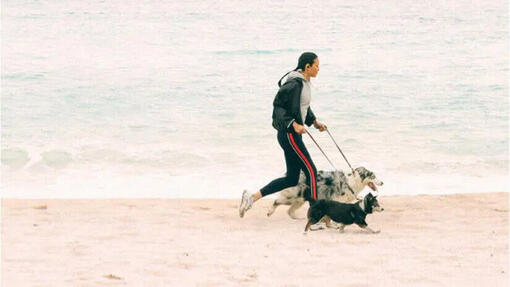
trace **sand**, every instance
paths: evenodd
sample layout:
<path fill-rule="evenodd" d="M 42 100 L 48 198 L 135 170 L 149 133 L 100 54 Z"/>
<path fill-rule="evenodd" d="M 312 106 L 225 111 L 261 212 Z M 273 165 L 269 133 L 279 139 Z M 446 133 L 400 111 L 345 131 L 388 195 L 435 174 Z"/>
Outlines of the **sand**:
<path fill-rule="evenodd" d="M 331 229 L 303 234 L 305 220 L 291 220 L 286 213 L 286 207 L 281 207 L 269 218 L 265 215 L 271 200 L 260 200 L 242 219 L 238 217 L 238 200 L 154 199 L 69 200 L 56 199 L 42 200 L 2 199 L 2 286 L 460 286 L 509 286 L 508 234 L 508 193 L 488 193 L 440 196 L 380 196 L 379 200 L 385 211 L 367 217 L 368 225 L 374 229 L 381 230 L 380 234 L 369 234 L 354 226 L 348 226 L 343 234 Z M 303 207 L 297 212 L 304 217 L 307 207 Z"/>

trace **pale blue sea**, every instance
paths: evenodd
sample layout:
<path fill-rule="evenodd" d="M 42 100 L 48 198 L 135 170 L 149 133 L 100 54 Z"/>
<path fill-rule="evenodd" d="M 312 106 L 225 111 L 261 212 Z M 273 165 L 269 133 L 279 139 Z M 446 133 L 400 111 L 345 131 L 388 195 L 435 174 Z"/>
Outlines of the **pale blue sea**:
<path fill-rule="evenodd" d="M 320 73 L 312 82 L 312 107 L 319 120 L 327 125 L 352 165 L 369 168 L 386 184 L 379 189 L 381 194 L 431 194 L 508 191 L 509 139 L 509 22 L 507 1 L 438 1 L 209 1 L 18 1 L 4 0 L 1 9 L 1 192 L 3 197 L 25 198 L 182 197 L 239 198 L 243 189 L 255 191 L 285 172 L 284 158 L 271 125 L 272 104 L 280 76 L 295 67 L 301 52 L 314 51 L 320 58 Z M 326 133 L 311 129 L 313 135 L 337 167 L 347 171 L 347 165 Z M 306 135 L 305 142 L 318 169 L 331 170 L 330 165 Z"/>

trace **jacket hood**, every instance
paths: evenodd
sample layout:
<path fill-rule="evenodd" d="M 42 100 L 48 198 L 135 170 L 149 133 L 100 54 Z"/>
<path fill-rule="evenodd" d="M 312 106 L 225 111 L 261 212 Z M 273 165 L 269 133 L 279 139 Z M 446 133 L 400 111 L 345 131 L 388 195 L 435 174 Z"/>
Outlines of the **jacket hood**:
<path fill-rule="evenodd" d="M 299 78 L 303 80 L 305 80 L 304 76 L 301 73 L 301 71 L 303 70 L 299 69 L 296 71 L 291 71 L 287 76 L 286 82 L 287 81 L 294 78 Z"/>

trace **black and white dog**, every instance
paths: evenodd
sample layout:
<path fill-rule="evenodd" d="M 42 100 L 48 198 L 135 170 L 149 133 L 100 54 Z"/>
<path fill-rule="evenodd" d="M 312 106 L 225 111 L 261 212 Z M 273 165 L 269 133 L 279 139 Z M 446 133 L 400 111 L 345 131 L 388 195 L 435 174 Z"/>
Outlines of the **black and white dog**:
<path fill-rule="evenodd" d="M 311 225 L 317 223 L 322 220 L 326 220 L 328 227 L 329 225 L 329 221 L 332 220 L 339 224 L 339 228 L 340 232 L 343 232 L 346 225 L 356 224 L 363 229 L 373 233 L 378 233 L 381 231 L 375 231 L 369 228 L 365 220 L 366 216 L 374 211 L 383 211 L 377 200 L 377 196 L 372 195 L 372 193 L 368 193 L 363 200 L 360 200 L 356 203 L 345 203 L 329 200 L 321 199 L 312 204 L 307 213 L 308 221 L 305 228 L 305 233 L 309 230 Z"/>
<path fill-rule="evenodd" d="M 342 171 L 319 171 L 317 177 L 317 187 L 318 199 L 325 199 L 348 203 L 357 201 L 359 193 L 368 185 L 373 191 L 377 191 L 377 186 L 382 186 L 383 182 L 378 179 L 374 173 L 363 167 L 354 168 L 354 173 L 350 173 L 346 176 Z M 306 184 L 306 179 L 302 171 L 298 186 L 291 187 L 280 191 L 279 196 L 268 210 L 267 216 L 271 216 L 279 205 L 291 205 L 287 212 L 292 219 L 300 219 L 295 215 L 295 211 L 301 207 L 305 203 L 304 196 L 305 191 L 308 187 Z"/>

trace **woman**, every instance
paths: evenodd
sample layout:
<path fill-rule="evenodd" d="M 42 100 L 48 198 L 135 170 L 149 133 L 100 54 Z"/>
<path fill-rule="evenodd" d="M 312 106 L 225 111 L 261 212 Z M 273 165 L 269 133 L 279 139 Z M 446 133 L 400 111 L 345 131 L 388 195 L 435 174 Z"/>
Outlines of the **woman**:
<path fill-rule="evenodd" d="M 311 97 L 310 78 L 317 76 L 319 69 L 319 60 L 316 54 L 309 52 L 305 52 L 299 57 L 298 66 L 294 70 L 287 73 L 279 80 L 278 84 L 280 88 L 273 102 L 273 120 L 272 125 L 278 131 L 277 136 L 278 141 L 284 152 L 287 170 L 286 176 L 272 181 L 255 194 L 249 194 L 246 190 L 243 193 L 239 211 L 241 218 L 249 210 L 254 202 L 265 196 L 298 184 L 300 172 L 302 169 L 306 176 L 308 188 L 304 199 L 312 202 L 317 199 L 316 176 L 316 168 L 302 140 L 302 134 L 307 133 L 304 124 L 309 126 L 313 125 L 322 132 L 327 129 L 325 125 L 317 121 L 315 116 L 310 107 Z M 283 78 L 288 75 L 287 79 L 283 86 L 281 84 Z"/>

